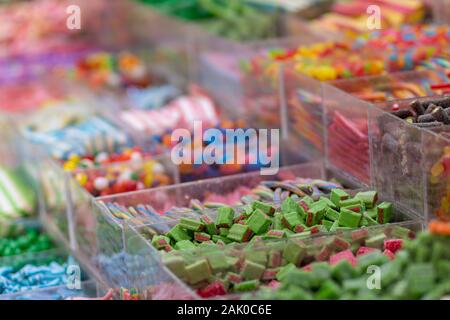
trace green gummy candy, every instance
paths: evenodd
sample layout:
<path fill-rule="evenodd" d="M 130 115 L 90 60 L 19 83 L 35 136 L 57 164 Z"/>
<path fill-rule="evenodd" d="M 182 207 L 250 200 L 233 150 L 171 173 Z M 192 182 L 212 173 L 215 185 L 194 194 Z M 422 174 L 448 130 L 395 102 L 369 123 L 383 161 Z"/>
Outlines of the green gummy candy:
<path fill-rule="evenodd" d="M 194 231 L 196 232 L 202 230 L 203 225 L 201 221 L 193 220 L 195 219 L 185 218 L 181 218 L 179 223 L 184 229 Z"/>
<path fill-rule="evenodd" d="M 163 258 L 163 264 L 167 266 L 169 270 L 171 270 L 174 274 L 183 279 L 185 279 L 187 275 L 185 267 L 185 262 L 183 258 L 178 256 L 171 256 Z"/>
<path fill-rule="evenodd" d="M 246 225 L 238 224 L 234 224 L 229 230 L 229 232 L 227 236 L 228 239 L 238 242 L 244 242 L 249 241 L 251 236 L 251 232 L 250 228 Z"/>
<path fill-rule="evenodd" d="M 279 272 L 277 273 L 276 278 L 278 281 L 283 282 L 287 275 L 289 273 L 292 271 L 297 269 L 295 265 L 292 263 L 290 263 L 280 268 Z"/>
<path fill-rule="evenodd" d="M 374 207 L 377 201 L 378 195 L 376 191 L 363 191 L 365 192 L 361 192 L 357 193 L 355 197 L 363 201 L 366 207 L 366 208 L 370 209 Z"/>
<path fill-rule="evenodd" d="M 332 189 L 331 192 L 330 196 L 330 200 L 335 204 L 335 206 L 339 207 L 341 201 L 349 198 L 349 194 L 344 191 L 340 189 Z"/>
<path fill-rule="evenodd" d="M 206 256 L 212 271 L 215 273 L 227 270 L 229 267 L 229 263 L 224 253 L 213 253 L 206 255 Z"/>
<path fill-rule="evenodd" d="M 296 265 L 300 263 L 306 254 L 306 248 L 303 243 L 297 240 L 298 239 L 293 239 L 291 238 L 284 248 L 282 257 L 287 261 Z"/>
<path fill-rule="evenodd" d="M 406 273 L 406 278 L 408 281 L 408 288 L 409 292 L 414 298 L 418 298 L 429 291 L 433 289 L 435 285 L 435 272 L 432 264 L 426 263 L 422 263 L 418 264 L 414 264 L 409 266 Z"/>
<path fill-rule="evenodd" d="M 339 218 L 339 226 L 354 228 L 355 228 L 359 227 L 361 222 L 362 216 L 362 214 L 343 208 L 341 208 L 341 210 Z"/>
<path fill-rule="evenodd" d="M 248 280 L 250 281 L 246 281 L 238 283 L 234 285 L 234 290 L 237 292 L 243 292 L 256 290 L 259 286 L 259 284 L 260 284 L 258 280 Z"/>
<path fill-rule="evenodd" d="M 245 280 L 259 280 L 262 276 L 265 270 L 266 269 L 264 265 L 248 260 L 244 263 L 244 266 L 241 274 Z"/>
<path fill-rule="evenodd" d="M 184 240 L 191 240 L 192 238 L 188 233 L 181 225 L 178 224 L 172 228 L 166 235 L 176 241 L 176 242 Z"/>
<path fill-rule="evenodd" d="M 285 227 L 289 229 L 293 229 L 294 227 L 303 223 L 303 221 L 298 213 L 294 211 L 291 212 L 283 214 L 283 220 L 282 220 Z"/>
<path fill-rule="evenodd" d="M 163 249 L 166 245 L 170 245 L 170 240 L 168 237 L 161 235 L 153 237 L 152 242 L 151 242 L 154 247 L 158 249 Z"/>
<path fill-rule="evenodd" d="M 218 209 L 217 211 L 216 226 L 220 228 L 220 227 L 224 227 L 229 228 L 233 224 L 234 214 L 234 210 L 230 207 L 225 206 Z"/>
<path fill-rule="evenodd" d="M 294 200 L 290 197 L 287 197 L 283 202 L 281 206 L 281 209 L 283 213 L 295 212 L 303 216 L 304 216 L 305 213 L 303 208 Z"/>
<path fill-rule="evenodd" d="M 208 262 L 206 259 L 202 259 L 187 266 L 186 267 L 186 272 L 187 274 L 188 282 L 193 285 L 205 280 L 206 280 L 211 277 L 211 270 L 209 266 Z"/>
<path fill-rule="evenodd" d="M 261 210 L 264 213 L 268 215 L 272 215 L 275 213 L 275 209 L 269 204 L 259 201 L 254 201 L 252 205 L 253 210 L 257 210 L 257 209 Z"/>
<path fill-rule="evenodd" d="M 189 240 L 181 240 L 183 241 L 178 241 L 174 246 L 175 249 L 180 250 L 187 250 L 196 248 L 196 245 Z"/>
<path fill-rule="evenodd" d="M 381 224 L 385 224 L 390 222 L 391 221 L 392 213 L 392 204 L 388 202 L 383 202 L 377 206 L 377 222 Z"/>
<path fill-rule="evenodd" d="M 322 284 L 319 290 L 316 295 L 316 299 L 338 299 L 342 292 L 342 290 L 337 283 L 331 280 L 328 280 Z"/>
<path fill-rule="evenodd" d="M 250 217 L 247 223 L 248 227 L 256 234 L 259 235 L 266 232 L 272 223 L 271 219 L 261 210 L 258 209 L 254 211 L 254 212 Z"/>
<path fill-rule="evenodd" d="M 376 248 L 381 249 L 384 244 L 384 240 L 386 239 L 386 235 L 383 233 L 379 233 L 381 234 L 375 235 L 365 240 L 365 245 L 368 247 Z"/>
<path fill-rule="evenodd" d="M 329 207 L 325 212 L 325 217 L 330 220 L 333 221 L 335 221 L 339 219 L 340 213 L 333 209 L 334 208 Z"/>

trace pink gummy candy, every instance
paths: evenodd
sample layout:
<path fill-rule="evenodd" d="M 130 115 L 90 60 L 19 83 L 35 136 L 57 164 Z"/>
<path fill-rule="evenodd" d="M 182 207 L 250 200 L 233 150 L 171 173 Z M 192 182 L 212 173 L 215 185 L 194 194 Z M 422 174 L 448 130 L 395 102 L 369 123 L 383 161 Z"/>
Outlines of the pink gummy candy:
<path fill-rule="evenodd" d="M 391 251 L 388 249 L 384 249 L 386 250 L 382 253 L 385 255 L 391 260 L 395 259 L 395 254 Z"/>
<path fill-rule="evenodd" d="M 274 288 L 275 289 L 279 287 L 280 286 L 280 282 L 276 281 L 277 280 L 272 280 L 272 281 L 268 283 L 268 287 Z"/>
<path fill-rule="evenodd" d="M 388 240 L 385 240 L 384 243 L 384 248 L 392 252 L 392 253 L 396 253 L 399 249 L 401 249 L 403 245 L 403 240 L 401 239 L 392 239 Z"/>
<path fill-rule="evenodd" d="M 330 255 L 329 262 L 331 265 L 335 265 L 336 264 L 342 260 L 346 260 L 349 261 L 352 266 L 356 266 L 357 262 L 357 261 L 351 250 L 347 249 L 349 250 L 342 251 L 331 256 Z"/>
<path fill-rule="evenodd" d="M 357 257 L 362 255 L 370 253 L 377 250 L 377 249 L 369 247 L 361 246 L 357 251 L 356 255 Z"/>

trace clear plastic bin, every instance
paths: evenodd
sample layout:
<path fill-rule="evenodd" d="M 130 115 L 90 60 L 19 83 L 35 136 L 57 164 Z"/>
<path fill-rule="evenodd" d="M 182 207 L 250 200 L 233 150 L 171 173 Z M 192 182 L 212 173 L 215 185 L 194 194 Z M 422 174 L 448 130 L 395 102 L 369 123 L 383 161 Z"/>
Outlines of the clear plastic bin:
<path fill-rule="evenodd" d="M 126 225 L 124 225 L 122 235 L 124 242 L 124 246 L 115 252 L 111 251 L 102 251 L 98 256 L 98 264 L 100 273 L 104 277 L 108 284 L 114 287 L 121 287 L 135 290 L 139 294 L 140 299 L 151 300 L 196 299 L 195 294 L 179 280 L 175 277 L 160 263 L 155 263 L 154 253 L 148 250 L 148 245 L 145 239 L 136 233 Z"/>
<path fill-rule="evenodd" d="M 132 169 L 136 172 L 142 171 L 147 163 L 155 161 L 163 166 L 163 169 L 168 179 L 168 184 L 179 183 L 178 171 L 167 156 L 163 156 L 153 157 L 139 161 L 120 162 L 96 168 L 88 169 L 81 169 L 65 173 L 68 180 L 67 184 L 69 189 L 68 209 L 67 213 L 68 219 L 73 221 L 73 244 L 78 251 L 90 258 L 96 255 L 96 235 L 97 231 L 96 220 L 96 215 L 93 210 L 93 202 L 96 198 L 78 183 L 75 177 L 81 174 L 87 177 L 100 176 L 104 176 L 118 172 L 122 172 L 123 169 L 128 168 Z M 158 186 L 147 186 L 146 189 L 157 187 Z"/>
<path fill-rule="evenodd" d="M 433 17 L 435 22 L 438 23 L 450 23 L 450 1 L 448 0 L 434 0 L 432 1 L 433 7 Z"/>
<path fill-rule="evenodd" d="M 348 175 L 351 180 L 360 181 L 366 185 L 370 185 L 371 179 L 369 137 L 368 123 L 369 115 L 369 111 L 372 107 L 370 104 L 352 96 L 334 87 L 327 84 L 323 84 L 323 95 L 325 119 L 325 127 L 326 155 L 327 163 L 331 169 L 340 171 Z"/>
<path fill-rule="evenodd" d="M 449 219 L 450 215 L 450 155 L 450 126 L 445 126 L 441 128 L 423 132 L 422 139 L 422 146 L 425 147 L 424 152 L 424 162 L 423 164 L 426 177 L 426 210 L 429 218 L 436 217 L 443 219 Z"/>
<path fill-rule="evenodd" d="M 283 65 L 282 70 L 281 84 L 283 93 L 282 100 L 283 105 L 281 108 L 283 113 L 282 122 L 282 127 L 287 129 L 287 140 L 286 145 L 308 159 L 314 159 L 323 158 L 324 154 L 324 135 L 325 129 L 323 125 L 324 112 L 323 106 L 322 83 L 316 80 L 294 71 L 294 64 L 289 63 Z"/>
<path fill-rule="evenodd" d="M 0 300 L 70 300 L 76 297 L 87 298 L 96 298 L 102 296 L 104 293 L 95 281 L 90 280 L 88 281 L 82 281 L 80 289 L 71 289 L 66 286 L 62 286 L 47 288 L 33 290 L 28 292 L 24 292 L 16 293 L 12 294 L 0 295 Z"/>
<path fill-rule="evenodd" d="M 127 246 L 134 247 L 136 242 L 142 246 L 141 254 L 146 254 L 149 258 L 141 268 L 145 270 L 151 270 L 155 269 L 159 272 L 168 272 L 176 281 L 180 281 L 184 284 L 184 288 L 190 288 L 197 298 L 201 298 L 202 294 L 196 289 L 205 289 L 204 282 L 193 282 L 183 270 L 185 265 L 204 259 L 208 260 L 214 255 L 218 255 L 226 259 L 234 258 L 241 263 L 247 259 L 260 264 L 264 264 L 266 270 L 269 253 L 282 256 L 286 247 L 293 244 L 302 246 L 305 251 L 302 259 L 294 263 L 299 267 L 303 267 L 315 261 L 328 261 L 333 254 L 346 249 L 350 249 L 355 253 L 360 246 L 365 245 L 378 249 L 382 248 L 384 239 L 409 239 L 415 237 L 415 232 L 423 229 L 423 223 L 419 222 L 409 221 L 375 226 L 363 229 L 341 231 L 335 234 L 319 235 L 303 239 L 289 239 L 256 242 L 244 244 L 227 245 L 221 248 L 201 248 L 183 251 L 177 251 L 169 255 L 159 255 L 149 242 L 146 250 L 145 241 L 139 228 L 135 229 L 136 233 L 127 238 Z M 240 268 L 238 263 L 229 265 L 224 269 L 215 270 L 208 268 L 212 276 L 232 272 L 236 272 L 236 268 Z M 240 293 L 212 297 L 217 299 L 239 299 Z M 289 261 L 281 259 L 281 266 L 286 265 Z M 146 281 L 142 281 L 141 288 L 146 286 Z M 203 275 L 205 280 L 210 279 L 207 274 Z M 159 225 L 152 225 L 153 229 Z M 164 228 L 163 224 L 158 227 Z"/>
<path fill-rule="evenodd" d="M 449 210 L 446 195 L 448 184 L 448 175 L 446 169 L 445 159 L 446 151 L 449 145 L 449 140 L 445 133 L 448 131 L 448 126 L 442 126 L 436 129 L 420 128 L 388 113 L 394 104 L 401 110 L 407 108 L 414 99 L 410 99 L 380 104 L 376 104 L 376 108 L 371 108 L 370 121 L 370 128 L 373 150 L 373 183 L 381 190 L 386 193 L 386 197 L 398 201 L 412 210 L 425 219 L 431 219 L 435 214 L 443 217 L 448 216 Z"/>
<path fill-rule="evenodd" d="M 86 281 L 88 276 L 77 261 L 70 257 L 60 248 L 55 248 L 49 250 L 36 253 L 25 253 L 20 255 L 0 258 L 0 267 L 12 268 L 12 272 L 17 272 L 27 265 L 38 266 L 46 266 L 53 262 L 66 266 L 66 271 L 61 276 L 62 283 L 55 285 L 48 284 L 47 287 L 34 287 L 27 290 L 0 295 L 0 300 L 49 300 L 62 299 L 71 296 L 79 296 L 88 294 L 88 292 L 83 293 L 78 290 L 71 291 L 70 288 L 77 288 L 80 283 L 82 290 L 89 288 L 91 290 L 96 284 L 91 281 Z"/>

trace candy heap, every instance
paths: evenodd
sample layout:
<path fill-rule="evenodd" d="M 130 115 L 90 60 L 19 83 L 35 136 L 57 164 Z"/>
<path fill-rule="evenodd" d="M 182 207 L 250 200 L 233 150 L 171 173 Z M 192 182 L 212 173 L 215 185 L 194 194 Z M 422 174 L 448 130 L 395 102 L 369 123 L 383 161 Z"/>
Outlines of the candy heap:
<path fill-rule="evenodd" d="M 431 72 L 410 72 L 404 73 L 393 74 L 386 76 L 369 77 L 362 79 L 355 79 L 333 82 L 332 84 L 340 89 L 350 93 L 360 99 L 371 102 L 381 102 L 399 99 L 405 99 L 443 94 L 446 90 L 442 81 L 448 81 L 448 77 L 439 73 Z"/>
<path fill-rule="evenodd" d="M 285 273 L 281 279 L 281 284 L 276 290 L 270 289 L 264 289 L 250 298 L 267 299 L 422 299 L 441 299 L 446 295 L 450 294 L 450 284 L 448 276 L 450 272 L 450 256 L 447 248 L 450 244 L 448 235 L 434 235 L 428 232 L 423 232 L 413 241 L 389 240 L 384 241 L 385 252 L 389 249 L 388 259 L 378 250 L 359 248 L 355 258 L 350 250 L 339 251 L 329 263 L 319 262 L 314 262 L 301 270 L 293 268 Z M 378 267 L 381 274 L 379 287 L 369 288 L 367 284 L 371 282 L 367 271 L 369 266 Z"/>
<path fill-rule="evenodd" d="M 35 211 L 36 207 L 36 197 L 30 187 L 26 172 L 20 168 L 13 170 L 0 166 L 0 228 L 4 221 L 9 221 L 23 217 L 31 216 Z"/>
<path fill-rule="evenodd" d="M 320 196 L 328 194 L 332 190 L 341 186 L 337 183 L 320 180 L 314 180 L 301 178 L 297 178 L 293 180 L 277 181 L 264 181 L 252 189 L 241 186 L 226 194 L 218 194 L 205 190 L 204 198 L 200 201 L 199 199 L 190 199 L 190 206 L 185 208 L 174 206 L 175 199 L 170 198 L 175 193 L 163 194 L 157 196 L 162 204 L 162 208 L 158 210 L 147 204 L 141 204 L 127 207 L 115 202 L 101 202 L 109 211 L 114 218 L 120 220 L 127 220 L 136 224 L 142 224 L 161 223 L 169 221 L 179 220 L 182 217 L 197 218 L 210 209 L 223 207 L 227 205 L 240 206 L 251 203 L 255 200 L 279 204 L 287 198 L 292 195 L 302 196 L 307 195 L 314 199 L 318 199 Z"/>
<path fill-rule="evenodd" d="M 398 110 L 394 110 L 390 113 L 416 126 L 428 128 L 450 124 L 450 96 L 444 96 L 442 97 L 417 100 L 410 103 L 408 108 L 404 109 L 398 109 L 398 104 L 393 106 Z"/>
<path fill-rule="evenodd" d="M 277 36 L 273 26 L 277 24 L 275 17 L 261 13 L 245 3 L 245 1 L 239 0 L 226 1 L 216 0 L 189 0 L 179 4 L 174 4 L 173 1 L 167 1 L 139 0 L 153 6 L 165 13 L 183 19 L 192 21 L 199 24 L 202 28 L 210 32 L 229 39 L 238 41 L 264 39 Z"/>
<path fill-rule="evenodd" d="M 114 164 L 97 169 L 82 170 L 73 174 L 77 182 L 95 197 L 127 192 L 168 185 L 173 182 L 172 176 L 161 163 L 155 160 L 145 160 L 141 160 Z"/>
<path fill-rule="evenodd" d="M 183 217 L 171 230 L 164 235 L 152 237 L 152 245 L 158 249 L 168 252 L 175 250 L 185 250 L 212 245 L 222 246 L 234 242 L 242 243 L 257 239 L 261 240 L 291 238 L 301 239 L 320 232 L 332 232 L 387 223 L 391 221 L 393 214 L 392 204 L 388 202 L 377 203 L 377 193 L 373 191 L 358 192 L 353 198 L 342 189 L 333 189 L 329 198 L 321 197 L 316 201 L 307 195 L 301 197 L 287 197 L 278 209 L 270 204 L 261 201 L 257 201 L 236 210 L 226 206 L 217 209 L 217 213 L 200 215 L 200 219 L 187 218 Z"/>
<path fill-rule="evenodd" d="M 354 231 L 344 231 L 341 235 L 311 239 L 290 238 L 279 241 L 273 241 L 265 242 L 261 240 L 253 241 L 248 246 L 207 247 L 197 250 L 189 250 L 175 251 L 163 255 L 163 261 L 168 268 L 197 291 L 198 295 L 205 298 L 232 293 L 238 293 L 255 290 L 267 285 L 272 291 L 280 285 L 280 281 L 284 283 L 288 274 L 299 268 L 310 270 L 316 265 L 320 266 L 326 270 L 325 274 L 307 273 L 314 276 L 314 286 L 324 286 L 324 293 L 330 285 L 327 280 L 333 277 L 340 279 L 347 279 L 358 272 L 353 267 L 359 262 L 367 266 L 392 259 L 400 248 L 405 245 L 404 240 L 414 236 L 414 232 L 401 226 L 385 226 L 373 229 L 365 228 Z"/>
<path fill-rule="evenodd" d="M 398 29 L 390 29 L 373 32 L 358 38 L 352 43 L 329 42 L 301 46 L 295 49 L 285 49 L 275 48 L 270 50 L 264 55 L 260 55 L 252 58 L 248 61 L 242 61 L 243 71 L 254 76 L 266 75 L 276 76 L 279 62 L 295 62 L 295 71 L 316 79 L 323 81 L 382 74 L 388 71 L 404 71 L 418 69 L 424 66 L 433 67 L 429 62 L 438 58 L 448 56 L 447 49 L 450 41 L 449 30 L 448 26 L 428 26 L 408 26 Z"/>
<path fill-rule="evenodd" d="M 316 20 L 312 21 L 313 26 L 320 30 L 327 30 L 338 33 L 343 33 L 347 35 L 354 36 L 367 32 L 367 18 L 368 2 L 365 0 L 353 0 L 349 1 L 337 1 L 333 4 L 329 13 L 326 13 Z M 394 0 L 379 0 L 374 2 L 380 8 L 381 16 L 381 28 L 384 29 L 391 27 L 399 27 L 405 24 L 417 23 L 424 20 L 426 12 L 425 1 L 421 0 L 408 0 L 399 2 Z"/>
<path fill-rule="evenodd" d="M 129 145 L 129 138 L 126 133 L 102 117 L 94 115 L 81 120 L 77 123 L 68 125 L 62 128 L 40 132 L 33 131 L 32 127 L 27 129 L 25 132 L 26 137 L 34 143 L 43 145 L 54 158 L 63 160 L 68 158 L 72 155 L 77 155 L 81 156 L 87 154 L 92 154 L 96 152 L 104 151 L 113 152 L 120 148 Z"/>
<path fill-rule="evenodd" d="M 156 110 L 142 110 L 138 109 L 122 111 L 118 117 L 128 127 L 140 133 L 158 137 L 167 131 L 176 128 L 183 128 L 191 130 L 193 129 L 194 120 L 202 121 L 203 127 L 210 127 L 214 126 L 219 122 L 219 118 L 215 104 L 209 97 L 202 95 L 193 95 L 191 96 L 183 96 L 171 101 L 168 105 Z"/>
<path fill-rule="evenodd" d="M 139 57 L 127 52 L 123 52 L 115 55 L 105 52 L 97 52 L 89 55 L 77 62 L 74 72 L 76 77 L 81 81 L 86 82 L 94 88 L 101 87 L 124 88 L 131 87 L 144 88 L 149 86 L 152 80 L 148 70 L 144 63 Z"/>
<path fill-rule="evenodd" d="M 0 267 L 0 294 L 6 294 L 18 292 L 28 291 L 40 288 L 45 288 L 65 285 L 67 281 L 66 272 L 67 264 L 60 264 L 56 262 L 52 262 L 48 265 L 41 265 L 37 266 L 29 263 L 19 270 L 15 270 L 10 267 Z"/>
<path fill-rule="evenodd" d="M 4 238 L 0 238 L 0 257 L 7 256 L 12 256 L 30 252 L 36 252 L 45 251 L 53 247 L 52 241 L 50 240 L 49 236 L 44 233 L 40 233 L 35 229 L 28 229 L 22 233 L 22 234 Z"/>

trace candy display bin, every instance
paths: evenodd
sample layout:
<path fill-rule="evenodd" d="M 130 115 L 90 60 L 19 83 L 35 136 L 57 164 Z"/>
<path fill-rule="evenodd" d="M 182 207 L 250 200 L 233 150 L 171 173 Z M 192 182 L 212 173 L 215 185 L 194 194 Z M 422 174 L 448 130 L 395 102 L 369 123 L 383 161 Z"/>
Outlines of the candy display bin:
<path fill-rule="evenodd" d="M 305 29 L 301 35 L 291 35 L 281 38 L 241 43 L 215 37 L 204 37 L 196 40 L 195 53 L 192 64 L 194 69 L 194 73 L 191 78 L 207 89 L 213 96 L 221 101 L 235 113 L 239 113 L 243 115 L 259 115 L 262 124 L 267 123 L 265 127 L 280 127 L 279 99 L 280 99 L 278 69 L 279 64 L 274 63 L 269 72 L 265 72 L 263 67 L 257 72 L 248 72 L 248 60 L 253 57 L 262 55 L 260 63 L 264 64 L 267 52 L 281 48 L 291 48 L 303 44 L 312 44 L 323 39 Z"/>
<path fill-rule="evenodd" d="M 450 219 L 450 134 L 450 126 L 447 125 L 440 128 L 422 132 L 422 147 L 424 151 L 423 157 L 424 159 L 423 164 L 426 180 L 426 202 L 425 204 L 428 218 L 437 217 L 446 220 Z"/>
<path fill-rule="evenodd" d="M 115 251 L 109 250 L 103 250 L 98 254 L 97 261 L 100 272 L 99 274 L 110 287 L 119 288 L 126 288 L 138 293 L 140 298 L 146 300 L 196 299 L 196 295 L 159 262 L 154 256 L 156 252 L 148 250 L 148 245 L 145 239 L 133 229 L 124 223 L 120 228 L 122 231 L 121 238 L 124 242 L 122 247 L 117 247 Z M 104 229 L 99 229 L 98 236 L 101 237 L 105 236 L 104 232 L 110 232 Z M 115 241 L 117 235 L 109 234 L 111 240 Z"/>
<path fill-rule="evenodd" d="M 304 75 L 295 71 L 295 63 L 287 63 L 282 66 L 281 88 L 282 92 L 282 127 L 288 129 L 284 131 L 288 136 L 283 138 L 287 139 L 286 145 L 299 152 L 307 159 L 314 159 L 323 158 L 324 154 L 324 135 L 323 116 L 324 118 L 323 103 L 322 84 L 318 81 Z"/>
<path fill-rule="evenodd" d="M 27 268 L 31 266 L 39 267 L 40 266 L 48 266 L 53 269 L 56 267 L 51 264 L 56 263 L 63 267 L 63 270 L 54 270 L 53 280 L 51 281 L 45 286 L 29 288 L 28 290 L 22 290 L 19 292 L 10 292 L 5 295 L 0 294 L 0 300 L 23 299 L 31 298 L 34 294 L 39 294 L 39 290 L 49 290 L 48 292 L 57 293 L 61 287 L 67 286 L 65 288 L 75 287 L 79 284 L 83 284 L 86 280 L 88 276 L 82 269 L 78 262 L 68 256 L 64 250 L 60 248 L 56 248 L 36 253 L 26 253 L 19 255 L 0 258 L 0 268 L 6 268 L 5 270 L 11 269 L 11 272 L 23 272 L 24 275 L 28 273 L 23 268 Z M 59 282 L 55 280 L 59 278 Z"/>
<path fill-rule="evenodd" d="M 387 198 L 398 202 L 413 210 L 420 216 L 424 217 L 425 213 L 424 202 L 425 204 L 425 188 L 423 167 L 422 150 L 426 150 L 426 146 L 422 149 L 422 130 L 409 124 L 402 120 L 384 111 L 388 109 L 388 103 L 386 107 L 379 105 L 380 108 L 370 108 L 370 128 L 372 151 L 373 183 Z"/>
<path fill-rule="evenodd" d="M 73 227 L 71 243 L 72 247 L 90 260 L 95 256 L 98 250 L 96 240 L 99 226 L 103 226 L 105 221 L 97 222 L 98 215 L 93 207 L 93 203 L 96 197 L 101 196 L 103 191 L 96 189 L 96 180 L 107 178 L 106 182 L 115 186 L 110 188 L 109 194 L 129 192 L 124 183 L 142 184 L 141 188 L 156 188 L 161 184 L 165 185 L 179 182 L 178 169 L 172 163 L 169 157 L 165 155 L 114 163 L 95 168 L 82 169 L 78 169 L 71 172 L 66 172 L 68 188 L 68 207 L 67 214 L 69 221 L 73 221 Z M 119 236 L 112 241 L 119 241 L 122 237 L 119 231 Z M 134 181 L 132 175 L 136 175 L 140 182 Z M 114 221 L 112 229 L 118 227 Z M 121 186 L 118 181 L 121 179 L 124 181 Z M 151 173 L 147 170 L 153 170 Z"/>
<path fill-rule="evenodd" d="M 426 98 L 399 100 L 375 105 L 377 109 L 371 109 L 370 129 L 373 143 L 373 171 L 374 183 L 382 190 L 386 190 L 388 197 L 399 201 L 426 219 L 430 219 L 436 215 L 444 217 L 448 215 L 448 209 L 446 195 L 448 177 L 446 169 L 446 151 L 448 144 L 448 125 L 426 128 L 408 122 L 390 113 L 393 109 L 400 110 L 408 110 L 413 100 L 422 103 L 426 101 L 433 101 L 434 98 L 426 97 Z"/>
<path fill-rule="evenodd" d="M 76 297 L 77 298 L 94 298 L 105 295 L 105 290 L 102 290 L 100 286 L 96 282 L 91 280 L 81 282 L 79 289 L 71 289 L 66 285 L 54 287 L 40 289 L 36 289 L 28 292 L 22 292 L 10 294 L 0 295 L 0 300 L 71 300 Z"/>
<path fill-rule="evenodd" d="M 155 213 L 161 215 L 173 211 L 174 217 L 168 216 L 173 219 L 180 212 L 190 212 L 194 209 L 182 210 L 182 208 L 189 208 L 193 200 L 204 201 L 221 201 L 213 199 L 215 198 L 228 195 L 233 196 L 234 202 L 226 204 L 232 205 L 240 202 L 240 195 L 250 195 L 253 188 L 263 181 L 277 181 L 302 177 L 313 179 L 325 179 L 325 171 L 323 163 L 319 162 L 294 165 L 280 168 L 277 174 L 270 176 L 261 175 L 260 172 L 253 172 L 203 180 L 164 187 L 148 190 L 139 191 L 122 195 L 113 195 L 96 199 L 96 203 L 109 204 L 117 204 L 125 207 L 132 206 L 136 206 L 140 204 L 147 204 L 153 209 Z M 113 212 L 105 209 L 104 214 L 117 221 L 127 220 L 126 217 L 119 216 L 115 216 Z M 151 223 L 156 221 L 149 220 L 147 223 Z"/>
<path fill-rule="evenodd" d="M 244 244 L 227 245 L 223 247 L 215 246 L 163 253 L 160 257 L 154 255 L 156 249 L 142 247 L 141 255 L 149 255 L 149 260 L 145 261 L 147 270 L 154 268 L 161 269 L 161 262 L 165 265 L 165 270 L 170 270 L 171 274 L 202 298 L 239 299 L 242 292 L 254 292 L 262 287 L 269 286 L 271 281 L 282 274 L 283 267 L 294 264 L 287 268 L 298 267 L 305 267 L 315 261 L 333 261 L 334 254 L 345 251 L 355 259 L 358 249 L 363 246 L 381 250 L 384 246 L 384 241 L 390 239 L 413 239 L 416 231 L 422 230 L 423 223 L 411 221 L 376 226 L 368 228 L 341 231 L 337 233 L 301 239 L 289 238 L 280 240 L 262 241 L 256 241 Z M 127 245 L 132 248 L 135 242 L 146 242 L 138 233 L 127 239 Z M 153 230 L 168 228 L 168 225 L 152 225 Z M 240 281 L 247 285 L 237 286 Z M 260 280 L 255 282 L 249 280 Z M 155 257 L 159 261 L 154 261 Z"/>
<path fill-rule="evenodd" d="M 115 5 L 119 7 L 123 15 L 121 20 L 114 21 L 116 33 L 111 33 L 111 37 L 117 34 L 127 43 L 129 47 L 138 48 L 144 48 L 151 58 L 152 63 L 159 73 L 172 77 L 173 76 L 181 77 L 186 80 L 190 77 L 190 56 L 193 51 L 192 30 L 193 26 L 185 22 L 171 18 L 137 1 L 125 0 L 115 0 Z"/>
<path fill-rule="evenodd" d="M 360 182 L 370 186 L 371 178 L 370 157 L 368 123 L 369 115 L 369 111 L 372 106 L 368 103 L 363 101 L 327 84 L 323 84 L 323 95 L 325 119 L 325 137 L 326 149 L 325 151 L 327 164 L 332 170 L 336 170 L 346 175 L 357 183 Z"/>
<path fill-rule="evenodd" d="M 70 206 L 68 202 L 69 192 L 69 176 L 57 162 L 49 157 L 43 156 L 40 165 L 40 202 L 39 208 L 40 212 L 40 216 L 49 232 L 57 239 L 69 247 L 73 238 L 73 222 L 68 214 Z"/>
<path fill-rule="evenodd" d="M 438 23 L 450 23 L 450 1 L 448 0 L 434 0 L 432 1 L 433 5 L 433 17 L 435 22 Z"/>

